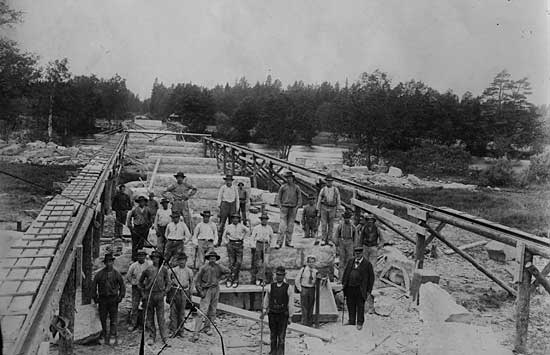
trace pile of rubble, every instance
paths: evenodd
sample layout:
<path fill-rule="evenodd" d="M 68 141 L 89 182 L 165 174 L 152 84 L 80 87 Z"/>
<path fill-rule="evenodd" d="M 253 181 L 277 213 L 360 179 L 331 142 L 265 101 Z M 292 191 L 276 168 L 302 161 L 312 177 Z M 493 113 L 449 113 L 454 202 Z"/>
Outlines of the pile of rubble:
<path fill-rule="evenodd" d="M 42 141 L 37 140 L 26 144 L 22 143 L 5 144 L 4 146 L 0 146 L 0 160 L 16 163 L 21 163 L 39 165 L 84 165 L 102 148 L 99 146 L 72 147 L 61 146 L 51 142 L 47 143 Z"/>

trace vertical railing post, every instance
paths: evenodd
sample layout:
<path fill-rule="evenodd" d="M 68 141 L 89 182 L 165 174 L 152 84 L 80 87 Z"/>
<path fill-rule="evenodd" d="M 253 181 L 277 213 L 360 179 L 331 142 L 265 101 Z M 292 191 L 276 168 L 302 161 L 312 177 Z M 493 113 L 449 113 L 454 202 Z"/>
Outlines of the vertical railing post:
<path fill-rule="evenodd" d="M 532 263 L 533 256 L 522 244 L 523 252 L 522 251 L 523 257 L 520 256 L 519 269 L 520 282 L 519 283 L 516 304 L 516 332 L 514 346 L 514 350 L 519 353 L 526 353 L 526 348 L 528 336 L 528 332 L 530 305 L 531 273 L 524 267 L 528 263 Z"/>
<path fill-rule="evenodd" d="M 423 267 L 424 258 L 425 246 L 425 236 L 421 234 L 417 234 L 416 236 L 417 240 L 416 242 L 415 261 L 415 265 L 417 269 L 422 269 Z"/>

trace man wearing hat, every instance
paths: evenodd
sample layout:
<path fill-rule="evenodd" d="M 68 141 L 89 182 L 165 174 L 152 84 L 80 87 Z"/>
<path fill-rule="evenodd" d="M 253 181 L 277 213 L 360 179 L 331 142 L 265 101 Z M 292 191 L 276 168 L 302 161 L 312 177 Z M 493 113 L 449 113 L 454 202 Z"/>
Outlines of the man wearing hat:
<path fill-rule="evenodd" d="M 239 209 L 242 219 L 243 224 L 246 226 L 248 225 L 247 220 L 247 216 L 246 212 L 247 210 L 247 206 L 249 203 L 249 192 L 245 189 L 244 184 L 243 182 L 239 182 L 238 185 Z"/>
<path fill-rule="evenodd" d="M 183 222 L 179 213 L 177 212 L 172 212 L 171 219 L 173 220 L 166 226 L 166 244 L 164 257 L 166 262 L 170 263 L 172 257 L 184 250 L 184 245 L 191 240 L 191 235 L 189 230 L 185 223 Z"/>
<path fill-rule="evenodd" d="M 207 210 L 200 213 L 203 219 L 200 223 L 198 223 L 194 230 L 193 236 L 193 240 L 197 247 L 196 268 L 200 268 L 204 262 L 204 256 L 206 251 L 212 249 L 214 245 L 214 242 L 218 236 L 217 227 L 215 223 L 210 220 L 211 216 L 211 212 Z"/>
<path fill-rule="evenodd" d="M 197 193 L 197 188 L 190 183 L 188 179 L 183 172 L 179 172 L 173 176 L 178 180 L 173 184 L 167 188 L 163 194 L 163 197 L 168 197 L 166 196 L 169 192 L 172 196 L 172 211 L 177 212 L 182 216 L 184 220 L 186 225 L 190 228 L 192 228 L 191 223 L 191 217 L 189 209 L 188 200 Z"/>
<path fill-rule="evenodd" d="M 114 345 L 118 345 L 117 329 L 118 315 L 118 305 L 125 296 L 125 287 L 123 279 L 120 273 L 113 267 L 115 259 L 111 253 L 106 253 L 103 260 L 105 267 L 98 272 L 93 279 L 92 288 L 92 293 L 94 301 L 98 304 L 100 318 L 102 329 L 102 334 L 105 344 L 109 345 L 111 335 L 115 340 Z M 107 330 L 107 317 L 109 317 L 109 333 Z"/>
<path fill-rule="evenodd" d="M 342 281 L 343 289 L 347 302 L 349 317 L 348 325 L 356 325 L 358 330 L 362 329 L 364 321 L 365 306 L 365 302 L 371 293 L 374 283 L 374 275 L 373 268 L 370 262 L 363 257 L 363 247 L 356 247 L 354 250 L 354 258 L 348 261 L 343 276 Z"/>
<path fill-rule="evenodd" d="M 350 212 L 346 210 L 343 215 L 343 220 L 337 227 L 334 234 L 334 243 L 337 248 L 339 256 L 339 279 L 342 280 L 344 270 L 348 262 L 353 256 L 354 248 L 356 244 L 358 238 L 357 233 L 355 226 L 351 222 L 351 218 L 352 216 Z"/>
<path fill-rule="evenodd" d="M 269 248 L 274 237 L 273 231 L 270 225 L 266 224 L 269 218 L 267 214 L 263 213 L 260 217 L 260 223 L 254 227 L 251 234 L 253 246 L 251 249 L 252 259 L 252 282 L 258 285 L 261 283 L 261 280 L 265 280 L 265 276 L 259 270 L 259 263 L 265 263 L 265 251 Z"/>
<path fill-rule="evenodd" d="M 222 237 L 226 223 L 231 217 L 233 215 L 239 211 L 239 192 L 237 187 L 233 185 L 233 180 L 234 180 L 232 175 L 226 175 L 224 178 L 225 184 L 220 187 L 217 198 L 217 202 L 220 210 L 219 217 L 219 224 L 218 233 L 219 233 L 217 245 L 221 245 Z"/>
<path fill-rule="evenodd" d="M 242 263 L 244 244 L 244 240 L 250 234 L 250 230 L 240 222 L 240 216 L 238 213 L 231 216 L 231 224 L 226 227 L 222 236 L 222 240 L 226 244 L 229 263 L 229 267 L 231 271 L 231 275 L 226 282 L 226 287 L 231 287 L 235 288 L 238 287 L 239 281 L 239 274 Z"/>
<path fill-rule="evenodd" d="M 315 202 L 315 195 L 308 195 L 308 205 L 304 206 L 303 209 L 302 219 L 301 223 L 305 234 L 304 238 L 314 238 L 317 236 L 318 224 L 318 215 L 319 211 L 317 209 Z"/>
<path fill-rule="evenodd" d="M 266 313 L 268 316 L 268 320 L 270 331 L 270 343 L 271 349 L 270 354 L 280 355 L 284 355 L 286 331 L 287 327 L 291 322 L 294 310 L 293 299 L 293 291 L 289 284 L 284 281 L 286 271 L 283 266 L 276 267 L 276 280 L 266 287 L 266 291 L 263 302 L 263 309 L 260 317 L 263 321 Z"/>
<path fill-rule="evenodd" d="M 132 331 L 138 328 L 143 321 L 142 316 L 139 311 L 139 305 L 142 300 L 142 291 L 139 287 L 139 282 L 141 275 L 153 262 L 146 260 L 147 252 L 143 249 L 137 250 L 137 261 L 131 264 L 127 273 L 126 278 L 132 289 L 132 306 L 130 314 L 129 327 L 129 331 Z"/>
<path fill-rule="evenodd" d="M 337 187 L 333 186 L 333 181 L 334 179 L 331 174 L 327 174 L 326 179 L 325 177 L 326 185 L 320 191 L 317 202 L 317 208 L 320 215 L 322 238 L 323 240 L 322 245 L 326 245 L 333 234 L 333 228 L 336 217 L 337 210 L 341 203 L 340 193 Z M 318 239 L 314 244 L 318 244 Z"/>
<path fill-rule="evenodd" d="M 162 253 L 164 253 L 166 242 L 166 228 L 168 224 L 172 221 L 171 214 L 172 216 L 172 209 L 168 207 L 169 202 L 167 198 L 162 198 L 160 202 L 161 206 L 157 211 L 153 225 L 156 231 L 157 237 L 157 249 Z"/>
<path fill-rule="evenodd" d="M 313 255 L 308 255 L 306 259 L 306 264 L 299 272 L 298 277 L 295 281 L 295 289 L 300 293 L 301 315 L 301 321 L 303 325 L 311 327 L 313 322 L 313 308 L 315 300 L 315 285 L 318 274 L 318 270 L 314 266 L 317 258 Z"/>
<path fill-rule="evenodd" d="M 295 182 L 295 178 L 292 172 L 285 173 L 286 183 L 281 186 L 278 192 L 276 200 L 280 210 L 279 238 L 278 243 L 278 247 L 282 247 L 284 238 L 286 247 L 291 247 L 292 238 L 297 209 L 302 206 L 302 192 Z"/>
<path fill-rule="evenodd" d="M 132 208 L 132 203 L 130 197 L 126 194 L 125 189 L 125 184 L 119 185 L 119 190 L 115 194 L 112 200 L 112 208 L 115 212 L 116 220 L 114 228 L 114 238 L 122 238 L 123 227 L 126 223 L 127 214 Z"/>
<path fill-rule="evenodd" d="M 147 316 L 146 322 L 147 326 L 146 328 L 149 334 L 148 345 L 153 345 L 156 339 L 155 314 L 162 341 L 166 344 L 166 334 L 164 314 L 164 298 L 170 287 L 169 271 L 161 264 L 162 255 L 158 251 L 154 250 L 151 254 L 152 264 L 142 274 L 139 281 L 139 285 L 142 292 L 143 299 L 146 300 L 146 312 Z"/>
<path fill-rule="evenodd" d="M 371 214 L 365 214 L 363 220 L 364 225 L 360 232 L 360 244 L 363 248 L 363 255 L 371 264 L 374 271 L 376 268 L 379 251 L 384 244 L 382 236 L 376 224 L 376 218 Z M 367 307 L 368 313 L 374 313 L 374 297 L 370 294 L 367 300 Z"/>
<path fill-rule="evenodd" d="M 187 255 L 183 252 L 177 254 L 177 267 L 174 268 L 172 274 L 170 274 L 171 286 L 169 294 L 166 298 L 166 302 L 170 304 L 170 324 L 171 336 L 181 335 L 183 331 L 182 323 L 185 318 L 185 311 L 188 300 L 191 300 L 191 294 L 193 287 L 193 272 L 187 265 Z"/>
<path fill-rule="evenodd" d="M 132 235 L 132 259 L 133 261 L 137 260 L 137 250 L 142 249 L 145 245 L 145 241 L 147 240 L 149 229 L 153 222 L 154 217 L 147 206 L 147 202 L 148 200 L 146 196 L 141 195 L 136 198 L 137 205 L 128 213 L 127 223 Z"/>
<path fill-rule="evenodd" d="M 149 192 L 149 199 L 147 205 L 153 217 L 157 215 L 156 214 L 159 208 L 159 204 L 157 200 L 155 199 L 155 195 L 153 191 Z"/>
<path fill-rule="evenodd" d="M 211 322 L 215 321 L 219 296 L 219 282 L 224 276 L 231 273 L 229 269 L 217 263 L 220 257 L 214 250 L 211 250 L 206 253 L 205 258 L 208 262 L 203 264 L 195 276 L 195 286 L 198 294 L 201 298 L 200 307 L 202 313 L 207 315 L 210 320 L 209 322 L 201 317 L 197 319 L 196 318 L 194 335 L 192 341 L 196 342 L 199 336 L 198 334 L 202 327 L 204 322 L 206 322 L 204 329 L 207 335 L 212 335 Z"/>

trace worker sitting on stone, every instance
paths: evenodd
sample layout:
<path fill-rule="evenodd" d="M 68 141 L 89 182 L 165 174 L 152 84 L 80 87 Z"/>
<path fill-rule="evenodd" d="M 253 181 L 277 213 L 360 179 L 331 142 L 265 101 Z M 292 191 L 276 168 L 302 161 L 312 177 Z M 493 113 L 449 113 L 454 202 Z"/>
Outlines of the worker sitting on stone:
<path fill-rule="evenodd" d="M 165 249 L 165 254 L 164 256 L 167 263 L 171 263 L 171 258 L 180 252 L 184 252 L 184 246 L 185 242 L 191 240 L 191 235 L 189 229 L 181 218 L 180 214 L 174 211 L 171 216 L 172 220 L 166 227 L 166 237 L 167 241 Z"/>
<path fill-rule="evenodd" d="M 172 211 L 177 212 L 182 215 L 186 225 L 190 228 L 192 228 L 191 220 L 191 216 L 188 203 L 188 200 L 197 193 L 197 188 L 191 184 L 183 172 L 179 172 L 173 176 L 176 178 L 176 183 L 171 185 L 167 188 L 163 194 L 163 197 L 167 197 L 166 194 L 171 194 L 173 199 L 172 204 Z"/>
<path fill-rule="evenodd" d="M 265 264 L 265 253 L 269 248 L 274 237 L 273 229 L 267 223 L 269 216 L 265 213 L 260 216 L 260 223 L 253 228 L 251 237 L 253 245 L 251 249 L 252 259 L 252 282 L 260 285 L 265 278 L 262 273 L 259 269 L 259 264 Z"/>
<path fill-rule="evenodd" d="M 112 254 L 106 253 L 103 260 L 105 267 L 98 272 L 93 279 L 92 287 L 93 297 L 94 301 L 98 304 L 100 321 L 102 328 L 101 335 L 103 336 L 105 345 L 109 345 L 111 337 L 114 337 L 114 345 L 118 345 L 117 329 L 118 317 L 118 304 L 124 299 L 125 293 L 125 285 L 121 274 L 113 267 L 115 259 Z M 107 329 L 107 317 L 109 317 L 109 332 Z"/>
<path fill-rule="evenodd" d="M 203 319 L 203 317 L 196 319 L 194 333 L 192 341 L 195 342 L 200 338 L 198 334 L 203 325 L 203 321 L 206 322 L 204 329 L 207 335 L 212 335 L 211 324 L 210 322 L 215 322 L 218 301 L 219 299 L 219 281 L 226 275 L 232 273 L 229 269 L 217 263 L 220 257 L 214 250 L 210 250 L 205 256 L 205 258 L 208 262 L 201 266 L 195 277 L 195 282 L 194 282 L 197 292 L 201 299 L 200 304 L 200 309 L 203 315 L 207 315 L 210 321 Z"/>
<path fill-rule="evenodd" d="M 234 214 L 231 218 L 232 223 L 225 228 L 222 238 L 227 248 L 227 253 L 229 261 L 229 267 L 231 271 L 230 277 L 226 283 L 226 287 L 231 287 L 235 288 L 238 287 L 239 281 L 239 274 L 242 263 L 243 256 L 244 242 L 245 238 L 249 236 L 250 230 L 240 222 L 241 218 L 239 214 Z"/>
<path fill-rule="evenodd" d="M 295 288 L 300 293 L 301 315 L 301 321 L 304 326 L 312 326 L 313 318 L 313 308 L 315 301 L 315 287 L 318 271 L 314 266 L 317 258 L 313 255 L 308 255 L 306 259 L 306 264 L 298 273 L 298 277 L 295 281 Z"/>
<path fill-rule="evenodd" d="M 339 256 L 339 279 L 342 280 L 344 270 L 348 262 L 353 256 L 354 248 L 356 245 L 357 238 L 357 234 L 355 226 L 351 223 L 351 219 L 352 215 L 349 211 L 345 211 L 343 215 L 343 220 L 337 227 L 334 234 L 334 244 L 336 245 Z"/>
<path fill-rule="evenodd" d="M 282 265 L 276 268 L 276 281 L 267 286 L 263 302 L 263 309 L 260 317 L 262 321 L 266 314 L 268 315 L 268 320 L 270 331 L 270 345 L 271 349 L 270 354 L 280 355 L 284 355 L 285 351 L 285 340 L 287 327 L 291 322 L 294 310 L 293 299 L 293 291 L 289 284 L 285 282 L 286 269 Z"/>

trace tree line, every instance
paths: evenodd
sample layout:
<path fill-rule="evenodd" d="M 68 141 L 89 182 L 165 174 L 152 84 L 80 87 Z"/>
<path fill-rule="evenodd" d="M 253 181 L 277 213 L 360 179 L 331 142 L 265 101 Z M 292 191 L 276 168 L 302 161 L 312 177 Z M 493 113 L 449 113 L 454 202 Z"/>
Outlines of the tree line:
<path fill-rule="evenodd" d="M 532 90 L 526 77 L 515 81 L 506 70 L 501 71 L 478 97 L 467 91 L 461 98 L 450 90 L 442 93 L 417 80 L 393 84 L 387 73 L 377 70 L 371 73 L 363 73 L 355 82 L 343 84 L 324 82 L 318 85 L 308 84 L 298 81 L 284 88 L 280 80 L 268 76 L 266 80 L 252 85 L 244 77 L 229 85 L 219 85 L 210 89 L 191 84 L 179 84 L 168 87 L 155 80 L 150 98 L 144 102 L 152 117 L 165 118 L 172 114 L 194 131 L 201 132 L 209 125 L 217 125 L 217 136 L 231 140 L 245 142 L 264 142 L 278 146 L 282 157 L 286 157 L 291 145 L 298 143 L 310 144 L 314 136 L 321 131 L 329 132 L 335 137 L 345 137 L 353 143 L 369 158 L 383 156 L 385 152 L 395 150 L 406 151 L 426 143 L 438 145 L 459 145 L 472 154 L 502 156 L 524 150 L 533 153 L 539 151 L 545 135 L 540 110 L 527 99 Z"/>
<path fill-rule="evenodd" d="M 0 35 L 0 125 L 4 137 L 15 130 L 33 128 L 37 131 L 48 132 L 51 138 L 52 131 L 61 136 L 86 134 L 95 131 L 95 119 L 120 120 L 131 117 L 128 112 L 142 112 L 142 101 L 126 87 L 125 79 L 117 75 L 109 79 L 99 78 L 94 75 L 74 75 L 70 72 L 68 59 L 53 60 L 43 67 L 38 65 L 38 56 L 22 51 L 16 42 Z M 21 20 L 21 13 L 9 8 L 4 0 L 0 4 L 0 28 L 11 26 Z"/>

